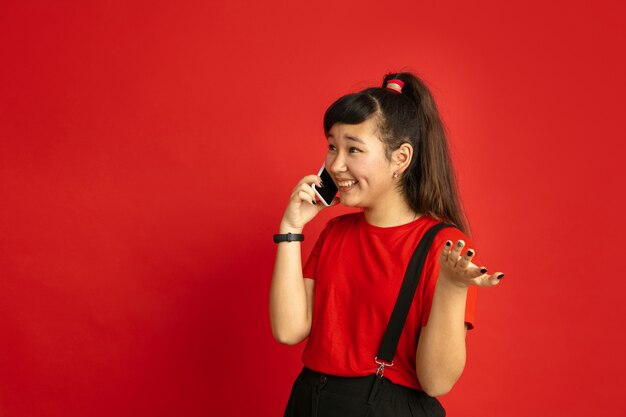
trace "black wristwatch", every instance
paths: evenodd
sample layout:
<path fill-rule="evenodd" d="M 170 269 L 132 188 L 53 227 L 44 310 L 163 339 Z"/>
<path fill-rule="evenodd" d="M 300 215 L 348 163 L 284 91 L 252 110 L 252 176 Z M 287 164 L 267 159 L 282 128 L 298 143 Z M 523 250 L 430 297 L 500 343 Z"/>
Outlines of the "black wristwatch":
<path fill-rule="evenodd" d="M 286 233 L 288 234 L 274 234 L 273 239 L 274 243 L 288 242 L 299 241 L 303 241 L 304 239 L 304 235 L 302 234 Z"/>

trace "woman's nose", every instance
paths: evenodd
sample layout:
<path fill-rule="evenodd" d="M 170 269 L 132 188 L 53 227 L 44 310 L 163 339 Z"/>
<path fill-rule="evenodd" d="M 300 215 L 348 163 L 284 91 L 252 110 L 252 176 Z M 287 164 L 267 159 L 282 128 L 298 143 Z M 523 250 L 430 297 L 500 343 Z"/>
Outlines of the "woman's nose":
<path fill-rule="evenodd" d="M 333 173 L 345 172 L 346 168 L 345 163 L 343 156 L 339 153 L 333 155 L 327 155 L 326 165 L 327 169 L 328 170 Z"/>

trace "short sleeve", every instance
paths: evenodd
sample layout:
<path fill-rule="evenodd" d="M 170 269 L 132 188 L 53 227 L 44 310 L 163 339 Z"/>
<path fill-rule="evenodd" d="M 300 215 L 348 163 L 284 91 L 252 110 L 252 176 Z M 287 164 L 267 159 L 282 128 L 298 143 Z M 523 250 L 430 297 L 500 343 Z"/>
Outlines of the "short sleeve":
<path fill-rule="evenodd" d="M 318 238 L 304 266 L 303 271 L 303 277 L 315 279 L 317 266 L 318 261 L 321 250 L 330 226 L 330 224 L 328 224 L 325 229 L 323 229 Z"/>

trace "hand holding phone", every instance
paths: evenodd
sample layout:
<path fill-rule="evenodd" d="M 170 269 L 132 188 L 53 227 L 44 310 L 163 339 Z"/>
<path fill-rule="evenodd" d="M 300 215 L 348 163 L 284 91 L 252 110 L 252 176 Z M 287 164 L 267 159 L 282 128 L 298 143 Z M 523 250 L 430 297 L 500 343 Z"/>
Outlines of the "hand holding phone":
<path fill-rule="evenodd" d="M 324 165 L 323 165 L 317 175 L 321 178 L 322 184 L 321 188 L 313 183 L 313 189 L 316 194 L 325 206 L 329 206 L 332 204 L 333 200 L 337 193 L 338 189 L 333 180 L 329 172 L 326 170 Z"/>

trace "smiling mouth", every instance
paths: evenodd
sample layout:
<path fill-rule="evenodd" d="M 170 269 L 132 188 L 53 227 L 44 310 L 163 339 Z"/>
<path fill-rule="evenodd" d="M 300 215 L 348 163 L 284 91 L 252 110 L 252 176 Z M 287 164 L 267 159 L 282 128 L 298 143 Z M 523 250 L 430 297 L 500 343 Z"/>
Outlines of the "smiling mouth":
<path fill-rule="evenodd" d="M 338 187 L 345 188 L 350 187 L 358 183 L 358 181 L 356 180 L 351 180 L 349 181 L 338 181 L 337 184 Z"/>

